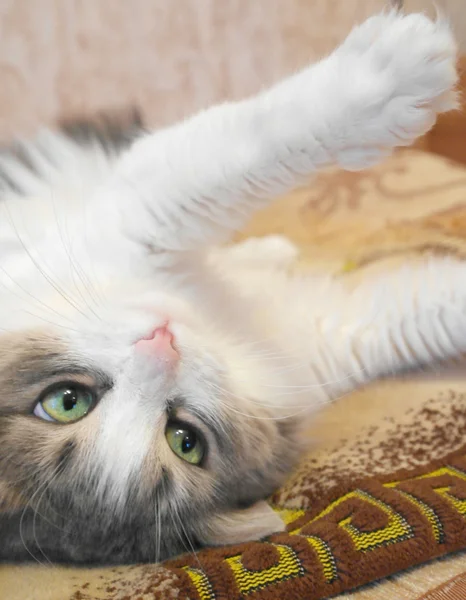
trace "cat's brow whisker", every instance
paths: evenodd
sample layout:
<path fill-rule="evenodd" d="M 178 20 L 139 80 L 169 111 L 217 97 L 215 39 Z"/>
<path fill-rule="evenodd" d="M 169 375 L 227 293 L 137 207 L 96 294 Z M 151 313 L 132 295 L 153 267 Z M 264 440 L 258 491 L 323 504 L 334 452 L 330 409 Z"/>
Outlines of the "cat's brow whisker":
<path fill-rule="evenodd" d="M 18 230 L 10 212 L 6 204 L 4 205 L 9 215 L 9 220 L 20 243 L 23 249 L 35 267 L 45 280 L 63 299 L 83 316 L 88 319 L 90 317 L 83 312 L 80 308 L 64 291 L 40 265 L 34 257 L 24 241 Z"/>
<path fill-rule="evenodd" d="M 49 320 L 36 314 L 32 313 L 29 311 L 23 309 L 24 313 L 34 317 L 55 327 L 56 327 L 70 331 L 76 332 L 80 332 L 79 331 L 78 329 L 69 327 Z"/>
<path fill-rule="evenodd" d="M 63 246 L 68 257 L 72 282 L 83 303 L 85 304 L 88 309 L 97 319 L 102 320 L 100 316 L 95 309 L 90 303 L 83 292 L 76 279 L 75 274 L 87 293 L 91 301 L 94 302 L 94 305 L 98 306 L 94 298 L 93 298 L 89 284 L 85 280 L 81 269 L 73 258 L 70 250 L 66 246 L 62 237 Z"/>
<path fill-rule="evenodd" d="M 94 261 L 90 254 L 87 250 L 87 244 L 84 244 L 84 249 L 86 252 L 88 260 L 87 262 L 88 270 L 92 272 L 92 280 L 86 271 L 86 275 L 95 294 L 96 294 L 97 298 L 101 305 L 105 305 L 108 301 L 108 297 L 99 284 L 99 280 L 96 274 L 94 267 Z M 86 235 L 86 210 L 87 206 L 84 199 L 82 204 L 83 210 L 83 239 Z"/>
<path fill-rule="evenodd" d="M 59 317 L 70 321 L 70 319 L 56 310 L 46 304 L 32 294 L 12 277 L 4 268 L 0 266 L 0 271 L 19 289 L 25 294 L 26 294 L 28 298 L 32 300 L 45 309 L 55 314 Z M 3 287 L 6 289 L 8 294 L 12 294 L 21 300 L 25 300 L 21 296 L 16 293 L 11 291 L 6 285 L 5 283 L 2 283 Z"/>
<path fill-rule="evenodd" d="M 59 236 L 69 260 L 74 286 L 90 311 L 101 321 L 101 317 L 95 311 L 93 307 L 89 304 L 80 287 L 74 278 L 74 274 L 77 275 L 91 301 L 92 301 L 97 308 L 100 305 L 94 296 L 95 290 L 86 274 L 77 261 L 72 249 L 71 239 L 67 228 L 65 220 L 61 224 L 60 222 L 54 199 L 53 189 L 51 189 L 50 195 Z M 67 239 L 66 241 L 62 233 L 66 234 Z"/>

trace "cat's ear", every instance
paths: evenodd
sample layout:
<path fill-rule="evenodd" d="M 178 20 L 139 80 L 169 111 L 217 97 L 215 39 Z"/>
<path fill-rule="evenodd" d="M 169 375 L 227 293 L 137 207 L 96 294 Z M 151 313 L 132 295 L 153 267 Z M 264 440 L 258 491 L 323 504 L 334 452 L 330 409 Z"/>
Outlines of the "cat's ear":
<path fill-rule="evenodd" d="M 216 546 L 220 545 L 233 544 L 258 540 L 274 533 L 285 531 L 285 524 L 276 512 L 264 501 L 260 501 L 246 509 L 236 510 L 223 513 L 209 518 L 205 524 L 205 528 L 200 536 L 200 540 L 203 544 Z"/>

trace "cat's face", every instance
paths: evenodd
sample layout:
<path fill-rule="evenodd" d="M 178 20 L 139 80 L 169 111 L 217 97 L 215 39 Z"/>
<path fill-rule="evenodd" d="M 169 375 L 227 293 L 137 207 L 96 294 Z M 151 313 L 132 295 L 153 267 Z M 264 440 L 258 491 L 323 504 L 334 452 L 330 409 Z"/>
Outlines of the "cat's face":
<path fill-rule="evenodd" d="M 126 271 L 101 285 L 90 275 L 86 286 L 65 276 L 45 279 L 35 264 L 18 286 L 0 294 L 0 530 L 2 534 L 1 559 L 29 559 L 97 562 L 150 561 L 185 551 L 201 543 L 226 543 L 259 537 L 280 527 L 277 517 L 260 501 L 278 485 L 296 459 L 295 422 L 277 418 L 269 392 L 277 381 L 258 351 L 222 328 L 226 318 L 220 306 L 214 315 L 215 307 L 187 295 L 160 291 L 160 284 Z"/>

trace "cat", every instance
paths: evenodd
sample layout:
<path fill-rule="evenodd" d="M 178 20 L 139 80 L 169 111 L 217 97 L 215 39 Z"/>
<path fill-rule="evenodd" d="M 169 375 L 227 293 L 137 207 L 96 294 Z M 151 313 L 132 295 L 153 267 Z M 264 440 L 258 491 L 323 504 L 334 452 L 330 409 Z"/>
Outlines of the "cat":
<path fill-rule="evenodd" d="M 456 107 L 456 43 L 445 21 L 387 11 L 354 28 L 342 45 L 326 58 L 251 98 L 213 107 L 177 125 L 151 133 L 135 130 L 129 139 L 112 138 L 107 144 L 92 135 L 78 137 L 47 131 L 1 155 L 0 259 L 0 560 L 108 564 L 156 561 L 204 546 L 256 540 L 285 528 L 266 500 L 295 466 L 308 442 L 305 432 L 317 408 L 378 377 L 460 355 L 466 348 L 466 268 L 459 260 L 429 257 L 382 276 L 349 284 L 350 279 L 315 276 L 290 276 L 288 266 L 298 251 L 284 238 L 249 240 L 237 246 L 227 244 L 234 232 L 276 196 L 306 182 L 319 169 L 333 166 L 358 170 L 381 161 L 397 146 L 409 145 L 432 126 L 438 114 Z"/>

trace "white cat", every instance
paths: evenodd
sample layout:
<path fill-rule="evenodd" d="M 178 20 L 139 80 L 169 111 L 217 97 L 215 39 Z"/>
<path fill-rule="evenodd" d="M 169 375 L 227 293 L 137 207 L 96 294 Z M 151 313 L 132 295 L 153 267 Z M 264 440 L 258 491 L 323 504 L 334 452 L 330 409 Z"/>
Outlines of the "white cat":
<path fill-rule="evenodd" d="M 334 54 L 251 99 L 215 107 L 173 127 L 141 136 L 125 151 L 106 148 L 92 138 L 81 144 L 58 134 L 46 133 L 0 158 L 4 188 L 0 208 L 0 559 L 99 562 L 155 561 L 196 546 L 256 539 L 284 527 L 263 499 L 283 481 L 303 450 L 302 432 L 317 407 L 381 375 L 457 355 L 466 349 L 466 277 L 463 263 L 435 257 L 352 287 L 340 279 L 290 277 L 284 268 L 296 251 L 284 240 L 251 241 L 232 249 L 219 246 L 272 198 L 308 180 L 316 170 L 332 165 L 357 170 L 382 160 L 394 147 L 408 144 L 431 127 L 439 113 L 455 107 L 455 44 L 446 22 L 392 13 L 373 17 L 354 30 Z"/>

